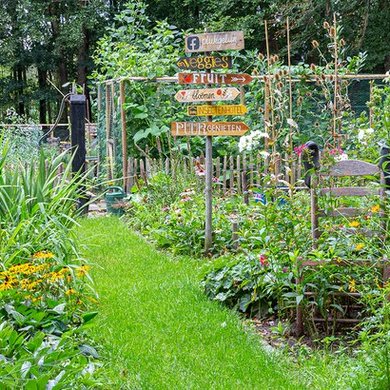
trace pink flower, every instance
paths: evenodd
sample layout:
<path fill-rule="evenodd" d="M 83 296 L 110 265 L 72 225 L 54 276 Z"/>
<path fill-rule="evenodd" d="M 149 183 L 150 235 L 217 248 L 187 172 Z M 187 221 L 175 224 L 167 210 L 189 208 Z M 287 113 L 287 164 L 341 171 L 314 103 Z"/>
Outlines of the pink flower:
<path fill-rule="evenodd" d="M 266 255 L 262 254 L 260 254 L 259 257 L 259 261 L 261 266 L 265 267 L 269 265 L 268 260 Z"/>
<path fill-rule="evenodd" d="M 306 144 L 303 144 L 294 148 L 294 151 L 299 157 L 307 148 Z"/>
<path fill-rule="evenodd" d="M 329 152 L 330 155 L 340 155 L 344 154 L 344 151 L 340 148 L 333 148 L 335 149 L 330 149 Z"/>

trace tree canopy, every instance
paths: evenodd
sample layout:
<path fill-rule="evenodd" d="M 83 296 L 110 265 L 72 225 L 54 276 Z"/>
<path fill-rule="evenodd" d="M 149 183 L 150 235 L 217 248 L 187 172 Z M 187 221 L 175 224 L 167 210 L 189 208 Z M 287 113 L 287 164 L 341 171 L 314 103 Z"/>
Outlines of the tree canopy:
<path fill-rule="evenodd" d="M 105 35 L 115 38 L 113 31 L 114 18 L 124 9 L 130 9 L 141 2 L 114 0 L 3 0 L 3 6 L 0 11 L 0 46 L 2 54 L 0 58 L 0 85 L 2 92 L 0 99 L 0 114 L 4 121 L 7 108 L 13 108 L 19 114 L 34 118 L 42 123 L 52 122 L 61 95 L 68 87 L 62 87 L 74 82 L 84 87 L 88 95 L 88 78 L 96 65 L 92 57 L 98 42 Z M 390 37 L 390 0 L 352 0 L 348 1 L 328 0 L 237 0 L 201 0 L 197 1 L 175 0 L 168 2 L 161 0 L 145 0 L 144 25 L 149 30 L 158 29 L 161 22 L 166 20 L 167 25 L 173 25 L 177 31 L 212 31 L 245 30 L 246 49 L 258 49 L 265 52 L 264 20 L 268 20 L 271 51 L 282 56 L 286 54 L 285 22 L 289 16 L 291 31 L 291 46 L 294 61 L 316 62 L 320 58 L 310 43 L 315 39 L 320 45 L 326 43 L 321 24 L 325 21 L 331 22 L 335 13 L 343 36 L 348 44 L 347 51 L 351 55 L 367 51 L 364 72 L 384 72 L 390 68 L 390 51 L 388 44 Z M 154 42 L 150 49 L 159 50 L 159 42 Z M 136 42 L 135 35 L 131 41 Z"/>

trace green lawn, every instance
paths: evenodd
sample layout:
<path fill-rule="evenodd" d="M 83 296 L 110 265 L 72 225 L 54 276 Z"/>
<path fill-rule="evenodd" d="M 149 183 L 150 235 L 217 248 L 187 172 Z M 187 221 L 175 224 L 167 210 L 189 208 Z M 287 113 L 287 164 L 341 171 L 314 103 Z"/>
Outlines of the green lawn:
<path fill-rule="evenodd" d="M 82 242 L 88 245 L 84 255 L 95 265 L 92 273 L 100 299 L 99 315 L 93 335 L 102 346 L 102 353 L 107 362 L 107 369 L 112 382 L 106 386 L 113 389 L 141 388 L 146 389 L 283 389 L 328 388 L 326 382 L 331 379 L 329 362 L 316 362 L 297 371 L 299 367 L 280 355 L 267 353 L 262 348 L 258 337 L 244 330 L 237 315 L 206 298 L 199 287 L 198 273 L 200 266 L 199 261 L 187 259 L 175 260 L 155 250 L 136 234 L 132 232 L 116 218 L 83 219 L 79 232 Z M 314 370 L 316 375 L 308 375 L 308 369 Z"/>

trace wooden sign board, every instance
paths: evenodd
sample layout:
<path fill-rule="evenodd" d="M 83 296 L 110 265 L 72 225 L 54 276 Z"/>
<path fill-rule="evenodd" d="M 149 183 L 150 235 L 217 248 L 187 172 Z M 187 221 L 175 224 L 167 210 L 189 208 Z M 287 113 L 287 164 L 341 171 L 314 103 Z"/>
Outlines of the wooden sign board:
<path fill-rule="evenodd" d="M 178 73 L 178 83 L 181 84 L 235 84 L 239 84 L 241 85 L 250 83 L 254 79 L 248 74 L 233 74 L 211 73 L 207 73 L 204 72 L 200 73 Z"/>
<path fill-rule="evenodd" d="M 234 100 L 240 93 L 239 89 L 232 87 L 226 88 L 219 88 L 199 89 L 195 89 L 181 90 L 176 93 L 175 99 L 180 102 L 191 102 L 214 101 L 221 101 Z"/>
<path fill-rule="evenodd" d="M 208 116 L 229 115 L 244 115 L 247 111 L 246 106 L 242 105 L 196 105 L 194 106 L 189 106 L 187 109 L 187 114 L 191 116 Z"/>
<path fill-rule="evenodd" d="M 244 49 L 244 33 L 241 31 L 232 31 L 228 32 L 204 33 L 202 34 L 190 35 L 185 38 L 185 51 L 189 53 L 198 52 L 206 52 L 228 50 L 239 50 Z"/>
<path fill-rule="evenodd" d="M 194 57 L 184 57 L 179 59 L 176 64 L 181 69 L 201 70 L 212 69 L 231 69 L 233 65 L 232 57 L 228 56 L 196 56 Z"/>
<path fill-rule="evenodd" d="M 241 122 L 171 122 L 171 132 L 172 136 L 241 136 L 245 134 L 249 129 L 245 123 Z"/>

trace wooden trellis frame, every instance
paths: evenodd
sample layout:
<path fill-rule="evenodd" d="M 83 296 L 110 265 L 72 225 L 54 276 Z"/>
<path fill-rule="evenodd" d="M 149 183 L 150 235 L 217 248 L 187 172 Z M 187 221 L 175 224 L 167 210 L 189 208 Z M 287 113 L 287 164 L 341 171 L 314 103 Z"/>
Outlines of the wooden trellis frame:
<path fill-rule="evenodd" d="M 264 21 L 267 55 L 267 73 L 252 76 L 252 78 L 264 84 L 265 95 L 264 102 L 264 119 L 266 130 L 270 130 L 274 139 L 275 135 L 275 128 L 273 105 L 274 98 L 273 94 L 272 81 L 277 77 L 287 82 L 289 91 L 289 111 L 290 119 L 292 116 L 293 98 L 292 94 L 293 84 L 304 81 L 305 82 L 312 83 L 317 81 L 318 75 L 292 76 L 291 71 L 291 59 L 290 26 L 288 17 L 286 21 L 287 55 L 287 64 L 288 70 L 285 74 L 279 75 L 272 74 L 270 70 L 271 58 L 269 46 L 268 29 L 267 21 Z M 143 82 L 160 84 L 169 83 L 178 83 L 178 76 L 149 78 L 138 76 L 129 76 L 106 80 L 99 83 L 98 103 L 98 107 L 102 106 L 101 101 L 103 93 L 100 92 L 100 86 L 105 86 L 106 90 L 106 94 L 108 97 L 108 89 L 116 83 L 120 84 L 120 100 L 122 139 L 122 153 L 123 173 L 128 172 L 127 165 L 128 161 L 125 143 L 127 139 L 126 114 L 123 105 L 125 98 L 125 82 Z M 338 102 L 337 91 L 340 80 L 367 80 L 371 81 L 378 80 L 384 80 L 390 76 L 387 74 L 340 74 L 338 65 L 337 50 L 337 38 L 335 33 L 334 40 L 334 70 L 332 74 L 323 74 L 322 77 L 333 82 L 334 91 L 333 104 L 333 124 L 331 134 L 333 138 L 335 147 L 339 147 L 341 136 L 338 132 L 340 121 L 338 117 Z M 293 131 L 290 123 L 289 144 L 289 151 L 284 156 L 289 165 L 291 172 L 291 181 L 293 181 L 295 173 L 292 155 L 293 150 L 292 137 Z M 264 167 L 266 173 L 270 167 L 275 172 L 276 163 L 275 159 L 281 159 L 277 155 L 274 142 L 272 149 L 271 158 L 267 158 Z M 337 32 L 337 25 L 336 16 L 334 14 L 332 27 Z M 241 103 L 244 103 L 244 89 L 241 87 Z M 106 112 L 106 127 L 109 125 L 107 116 L 111 116 L 111 112 Z M 269 150 L 268 140 L 269 139 L 265 138 L 265 149 Z M 124 173 L 123 181 L 123 186 L 128 190 Z M 106 102 L 106 111 L 110 109 Z M 370 90 L 370 101 L 371 97 L 372 88 Z M 370 123 L 372 123 L 371 114 L 370 116 Z M 114 96 L 109 96 L 112 100 Z"/>

